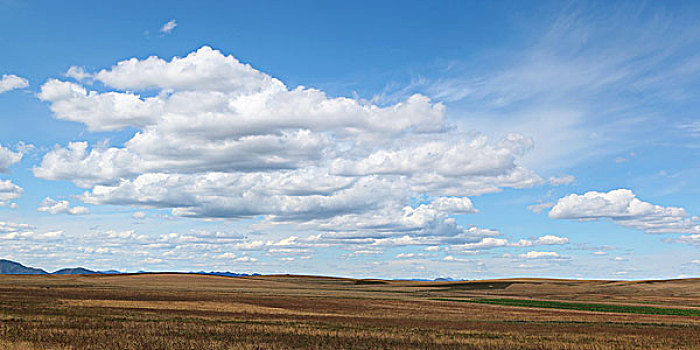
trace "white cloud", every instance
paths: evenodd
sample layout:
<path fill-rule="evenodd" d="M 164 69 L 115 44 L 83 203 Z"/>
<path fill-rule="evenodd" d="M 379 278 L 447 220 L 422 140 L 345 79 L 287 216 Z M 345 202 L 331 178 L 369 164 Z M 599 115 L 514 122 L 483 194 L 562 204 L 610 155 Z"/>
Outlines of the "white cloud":
<path fill-rule="evenodd" d="M 64 231 L 60 230 L 56 230 L 54 231 L 50 231 L 39 234 L 40 235 L 35 235 L 35 238 L 44 239 L 55 239 L 59 238 L 63 236 Z"/>
<path fill-rule="evenodd" d="M 451 247 L 454 248 L 459 248 L 467 250 L 482 249 L 486 249 L 498 247 L 503 247 L 508 246 L 509 243 L 507 239 L 501 239 L 497 238 L 487 237 L 476 243 L 472 243 Z"/>
<path fill-rule="evenodd" d="M 166 23 L 160 28 L 160 32 L 166 34 L 170 34 L 178 25 L 175 19 L 172 19 Z"/>
<path fill-rule="evenodd" d="M 0 207 L 10 205 L 12 200 L 17 199 L 21 197 L 24 191 L 21 187 L 14 184 L 9 180 L 0 180 Z"/>
<path fill-rule="evenodd" d="M 538 214 L 542 212 L 546 209 L 553 207 L 555 203 L 546 202 L 548 203 L 543 203 L 533 204 L 528 206 L 527 209 L 533 211 L 531 212 L 538 213 Z"/>
<path fill-rule="evenodd" d="M 342 214 L 326 219 L 311 219 L 304 223 L 299 225 L 299 229 L 308 229 L 325 232 L 322 236 L 326 239 L 342 240 L 347 242 L 358 241 L 372 242 L 373 244 L 390 245 L 417 245 L 444 244 L 450 242 L 474 242 L 485 236 L 497 234 L 496 232 L 475 227 L 464 228 L 445 212 L 437 210 L 428 204 L 423 204 L 415 208 L 408 206 L 402 208 L 391 206 L 374 211 L 355 214 Z"/>
<path fill-rule="evenodd" d="M 115 92 L 99 93 L 87 90 L 79 84 L 52 79 L 42 85 L 38 97 L 42 100 L 51 102 L 50 107 L 56 118 L 85 123 L 90 131 L 112 131 L 122 129 L 131 126 L 143 127 L 152 123 L 162 112 L 163 108 L 162 101 L 157 97 L 143 99 L 132 93 L 119 93 Z"/>
<path fill-rule="evenodd" d="M 3 74 L 0 80 L 0 93 L 7 92 L 16 89 L 20 89 L 28 87 L 29 83 L 27 79 L 10 74 Z"/>
<path fill-rule="evenodd" d="M 684 235 L 674 239 L 665 239 L 664 241 L 668 242 L 677 243 L 681 243 L 691 245 L 698 247 L 700 247 L 700 234 L 693 234 L 689 235 Z"/>
<path fill-rule="evenodd" d="M 696 120 L 695 120 L 687 122 L 674 125 L 679 129 L 694 137 L 699 137 L 700 135 L 700 121 Z"/>
<path fill-rule="evenodd" d="M 555 252 L 545 252 L 535 251 L 531 251 L 524 254 L 519 255 L 520 258 L 531 259 L 556 259 L 561 258 L 563 257 L 559 254 Z"/>
<path fill-rule="evenodd" d="M 439 197 L 432 202 L 431 206 L 437 210 L 453 214 L 464 214 L 473 213 L 477 212 L 472 203 L 470 199 L 466 197 Z"/>
<path fill-rule="evenodd" d="M 454 256 L 449 255 L 445 257 L 444 256 L 443 261 L 450 262 L 471 262 L 471 260 L 467 259 L 463 259 L 454 257 Z"/>
<path fill-rule="evenodd" d="M 118 231 L 110 230 L 103 233 L 109 238 L 130 239 L 137 239 L 138 241 L 139 237 L 134 230 L 130 230 Z"/>
<path fill-rule="evenodd" d="M 243 257 L 237 258 L 233 261 L 246 263 L 251 262 L 257 262 L 258 260 L 257 258 L 249 257 L 245 256 L 247 257 Z"/>
<path fill-rule="evenodd" d="M 147 264 L 158 264 L 163 262 L 163 260 L 158 258 L 149 258 L 151 257 L 144 259 L 140 262 L 142 263 Z"/>
<path fill-rule="evenodd" d="M 71 207 L 70 202 L 65 200 L 57 201 L 47 196 L 42 202 L 40 207 L 36 210 L 43 212 L 47 212 L 53 215 L 59 214 L 80 215 L 84 215 L 89 214 L 89 209 L 85 207 L 81 206 Z"/>
<path fill-rule="evenodd" d="M 58 230 L 43 232 L 35 232 L 34 227 L 27 225 L 0 222 L 0 240 L 12 240 L 19 241 L 17 240 L 31 241 L 32 243 L 36 243 L 44 241 L 53 241 L 52 243 L 62 238 L 64 234 L 63 230 Z M 5 232 L 2 225 L 15 225 L 15 229 L 11 227 Z"/>
<path fill-rule="evenodd" d="M 72 78 L 78 81 L 82 81 L 90 79 L 94 76 L 93 75 L 85 71 L 84 67 L 72 66 L 63 74 L 66 77 Z"/>
<path fill-rule="evenodd" d="M 136 212 L 132 213 L 132 218 L 138 220 L 142 220 L 146 218 L 147 217 L 147 213 L 139 211 L 140 212 Z"/>
<path fill-rule="evenodd" d="M 668 103 L 672 105 L 694 101 L 692 93 L 700 67 L 695 56 L 688 55 L 687 48 L 700 42 L 697 31 L 688 29 L 676 12 L 673 16 L 629 16 L 640 8 L 634 3 L 610 5 L 604 12 L 586 2 L 577 2 L 566 6 L 553 17 L 542 16 L 537 19 L 537 28 L 529 28 L 527 44 L 504 55 L 478 55 L 465 61 L 449 60 L 432 74 L 425 74 L 395 94 L 401 96 L 414 91 L 422 91 L 441 101 L 455 101 L 464 114 L 464 124 L 491 135 L 501 135 L 513 131 L 523 133 L 534 138 L 537 150 L 524 159 L 526 165 L 536 164 L 538 169 L 557 170 L 595 158 L 617 154 L 629 150 L 631 144 L 642 145 L 667 131 L 669 125 L 678 122 L 676 116 L 654 116 L 647 112 L 646 101 L 638 96 L 652 96 L 659 104 Z M 694 11 L 679 16 L 690 20 Z"/>
<path fill-rule="evenodd" d="M 177 245 L 184 244 L 211 244 L 215 245 L 228 244 L 232 244 L 236 246 L 231 249 L 237 249 L 243 242 L 246 236 L 233 232 L 224 232 L 200 230 L 192 230 L 186 233 L 171 232 L 171 233 L 160 235 L 158 240 L 160 243 Z M 258 250 L 266 245 L 261 244 L 260 246 L 252 249 L 240 249 L 243 250 Z"/>
<path fill-rule="evenodd" d="M 505 188 L 527 188 L 544 182 L 537 174 L 519 165 L 519 159 L 534 147 L 530 139 L 513 133 L 496 143 L 485 137 L 461 132 L 448 124 L 444 106 L 418 94 L 391 105 L 379 106 L 357 99 L 327 96 L 323 91 L 303 87 L 289 88 L 281 81 L 206 46 L 184 57 L 129 59 L 92 74 L 76 68 L 68 75 L 79 80 L 88 78 L 103 84 L 107 91 L 91 91 L 82 84 L 51 79 L 42 86 L 38 97 L 48 102 L 56 118 L 83 123 L 92 131 L 114 131 L 132 128 L 136 130 L 132 138 L 120 146 L 74 142 L 48 152 L 34 172 L 38 178 L 69 181 L 88 190 L 80 197 L 85 203 L 171 209 L 174 216 L 205 218 L 264 218 L 258 225 L 292 225 L 299 230 L 324 233 L 323 238 L 358 242 L 365 238 L 386 244 L 408 237 L 416 242 L 457 240 L 461 243 L 477 241 L 490 233 L 460 226 L 452 216 L 477 212 L 468 196 L 497 192 Z M 430 198 L 430 202 L 411 206 L 412 198 Z"/>
<path fill-rule="evenodd" d="M 435 192 L 461 196 L 495 192 L 506 183 L 508 187 L 529 187 L 542 181 L 538 176 L 516 165 L 516 157 L 523 154 L 532 147 L 532 141 L 519 135 L 510 135 L 496 145 L 488 144 L 486 137 L 480 136 L 468 142 L 458 141 L 454 142 L 434 141 L 402 148 L 398 150 L 383 150 L 375 152 L 365 158 L 355 161 L 344 159 L 335 159 L 330 168 L 331 174 L 350 176 L 375 175 L 392 175 L 409 176 L 413 190 L 421 192 Z"/>
<path fill-rule="evenodd" d="M 566 176 L 557 177 L 553 176 L 548 179 L 549 183 L 554 186 L 566 185 L 571 184 L 575 182 L 575 177 L 572 175 L 564 175 Z"/>
<path fill-rule="evenodd" d="M 14 152 L 7 148 L 0 145 L 0 173 L 6 173 L 9 171 L 9 167 L 16 163 L 20 162 L 23 156 L 22 152 Z"/>
<path fill-rule="evenodd" d="M 560 199 L 550 211 L 548 216 L 554 219 L 570 219 L 589 220 L 608 219 L 619 225 L 633 228 L 650 233 L 693 233 L 700 232 L 700 224 L 697 217 L 690 217 L 683 208 L 673 207 L 665 207 L 641 201 L 634 194 L 630 189 L 619 189 L 606 192 L 588 192 L 582 195 L 572 194 Z"/>
<path fill-rule="evenodd" d="M 4 222 L 0 221 L 0 233 L 16 232 L 30 230 L 34 228 L 33 226 L 26 224 L 21 224 L 9 222 Z"/>
<path fill-rule="evenodd" d="M 233 253 L 229 252 L 228 252 L 215 256 L 214 257 L 214 258 L 219 259 L 232 259 L 236 258 L 237 255 Z"/>
<path fill-rule="evenodd" d="M 354 253 L 352 254 L 359 255 L 371 255 L 382 254 L 385 252 L 381 250 L 357 250 L 352 252 Z"/>
<path fill-rule="evenodd" d="M 84 142 L 70 142 L 66 148 L 58 148 L 45 154 L 41 166 L 33 168 L 35 176 L 45 179 L 56 180 L 69 180 L 82 187 L 89 187 L 95 184 L 109 183 L 138 171 L 140 160 L 122 149 L 97 147 L 88 152 L 88 144 Z"/>
<path fill-rule="evenodd" d="M 568 238 L 551 235 L 546 235 L 538 238 L 533 241 L 531 240 L 521 239 L 516 242 L 510 242 L 506 239 L 500 238 L 486 237 L 475 243 L 470 243 L 450 246 L 448 249 L 458 251 L 460 250 L 465 251 L 469 251 L 477 249 L 489 249 L 503 247 L 529 247 L 545 245 L 563 245 L 569 242 Z"/>
<path fill-rule="evenodd" d="M 205 46 L 185 57 L 174 57 L 170 62 L 154 56 L 141 60 L 134 58 L 120 62 L 109 69 L 104 69 L 95 74 L 95 79 L 112 88 L 133 91 L 138 90 L 157 89 L 177 91 L 186 91 L 191 94 L 179 94 L 172 107 L 187 108 L 182 97 L 189 99 L 196 97 L 207 98 L 198 104 L 197 109 L 204 106 L 217 107 L 223 107 L 218 111 L 226 111 L 224 104 L 231 102 L 240 104 L 235 107 L 242 107 L 241 102 L 257 103 L 257 108 L 261 107 L 260 103 L 268 102 L 265 97 L 256 94 L 262 92 L 272 94 L 283 92 L 286 88 L 282 82 L 245 64 L 240 62 L 232 56 L 227 56 L 209 47 Z M 300 88 L 297 92 L 303 95 L 314 91 Z M 250 97 L 244 102 L 231 97 L 245 97 Z M 226 94 L 220 95 L 212 95 L 207 92 L 221 92 Z M 198 95 L 191 95 L 199 91 L 206 93 Z M 284 93 L 275 97 L 290 96 Z"/>
<path fill-rule="evenodd" d="M 265 241 L 257 240 L 256 241 L 252 241 L 248 242 L 238 243 L 235 245 L 235 249 L 240 250 L 259 250 L 263 249 L 266 245 Z"/>
<path fill-rule="evenodd" d="M 560 237 L 553 235 L 546 235 L 538 238 L 534 241 L 534 245 L 561 245 L 566 244 L 569 242 L 568 238 L 564 237 Z"/>

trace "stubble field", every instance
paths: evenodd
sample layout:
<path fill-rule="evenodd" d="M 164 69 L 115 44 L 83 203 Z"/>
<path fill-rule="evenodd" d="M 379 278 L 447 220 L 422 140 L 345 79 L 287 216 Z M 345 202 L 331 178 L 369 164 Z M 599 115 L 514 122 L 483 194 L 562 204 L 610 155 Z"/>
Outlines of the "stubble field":
<path fill-rule="evenodd" d="M 361 280 L 300 276 L 225 277 L 179 274 L 135 274 L 131 275 L 50 276 L 0 275 L 0 348 L 15 349 L 700 349 L 700 279 L 631 282 L 524 279 L 465 282 L 428 282 Z"/>

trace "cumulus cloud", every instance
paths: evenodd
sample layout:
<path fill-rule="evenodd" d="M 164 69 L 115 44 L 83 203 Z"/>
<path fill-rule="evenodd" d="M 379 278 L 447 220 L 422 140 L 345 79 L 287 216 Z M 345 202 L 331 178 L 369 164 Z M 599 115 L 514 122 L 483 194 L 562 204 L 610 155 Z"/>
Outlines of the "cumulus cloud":
<path fill-rule="evenodd" d="M 170 34 L 178 25 L 175 19 L 172 19 L 166 23 L 160 28 L 160 32 L 166 34 Z"/>
<path fill-rule="evenodd" d="M 38 97 L 42 100 L 51 102 L 51 108 L 56 118 L 85 123 L 90 131 L 112 131 L 122 129 L 131 126 L 145 126 L 151 123 L 162 111 L 162 101 L 156 97 L 143 99 L 132 93 L 125 93 L 109 92 L 100 94 L 94 91 L 89 91 L 79 84 L 52 79 L 42 85 Z"/>
<path fill-rule="evenodd" d="M 592 220 L 607 219 L 619 225 L 644 231 L 648 233 L 700 233 L 700 224 L 697 217 L 691 217 L 683 208 L 673 207 L 664 207 L 639 200 L 631 190 L 625 189 L 618 189 L 607 192 L 590 191 L 582 195 L 572 194 L 560 199 L 550 211 L 548 216 L 554 219 L 567 219 Z"/>
<path fill-rule="evenodd" d="M 446 119 L 444 106 L 418 94 L 391 105 L 379 106 L 354 98 L 330 97 L 318 89 L 300 87 L 290 88 L 277 79 L 216 50 L 205 46 L 185 57 L 129 59 L 92 74 L 75 68 L 70 75 L 78 80 L 89 78 L 104 85 L 106 91 L 94 91 L 79 83 L 51 79 L 44 83 L 38 96 L 49 103 L 55 118 L 82 123 L 91 131 L 136 130 L 131 139 L 118 146 L 73 142 L 46 153 L 34 172 L 39 178 L 69 181 L 87 190 L 80 198 L 87 203 L 170 209 L 175 216 L 203 218 L 263 218 L 261 225 L 292 225 L 301 230 L 325 232 L 325 239 L 384 242 L 403 239 L 474 242 L 491 234 L 457 224 L 452 216 L 477 212 L 468 196 L 497 192 L 505 188 L 527 188 L 544 182 L 535 172 L 521 166 L 518 161 L 533 147 L 532 140 L 515 133 L 497 141 L 455 129 Z M 413 198 L 429 198 L 429 202 L 411 206 Z"/>
<path fill-rule="evenodd" d="M 457 258 L 451 255 L 450 255 L 443 257 L 443 261 L 448 262 L 453 262 L 460 263 L 458 262 L 465 263 L 472 262 L 471 260 L 467 259 Z"/>
<path fill-rule="evenodd" d="M 249 263 L 252 262 L 256 262 L 259 260 L 256 258 L 250 257 L 244 256 L 246 257 L 240 257 L 235 259 L 234 261 L 237 262 Z"/>
<path fill-rule="evenodd" d="M 412 188 L 416 192 L 439 193 L 462 196 L 479 194 L 498 191 L 498 187 L 508 183 L 508 187 L 529 187 L 539 182 L 540 178 L 530 171 L 516 165 L 516 158 L 524 153 L 532 147 L 532 141 L 519 135 L 511 135 L 495 145 L 488 144 L 486 137 L 480 136 L 468 142 L 459 141 L 451 142 L 440 140 L 402 148 L 397 150 L 380 150 L 358 160 L 336 159 L 331 165 L 330 170 L 332 174 L 350 176 L 373 175 L 396 175 L 409 177 Z"/>
<path fill-rule="evenodd" d="M 71 180 L 77 185 L 83 187 L 89 187 L 96 184 L 108 183 L 137 172 L 140 162 L 138 158 L 126 152 L 122 149 L 98 147 L 88 152 L 88 144 L 84 142 L 70 142 L 65 148 L 59 147 L 45 155 L 40 166 L 33 169 L 36 176 L 40 178 L 52 180 Z"/>
<path fill-rule="evenodd" d="M 85 207 L 81 206 L 71 207 L 70 202 L 65 200 L 57 201 L 49 197 L 46 197 L 41 204 L 37 209 L 38 211 L 45 212 L 49 213 L 53 215 L 59 214 L 80 215 L 84 215 L 89 214 L 89 209 Z"/>
<path fill-rule="evenodd" d="M 528 252 L 524 254 L 519 255 L 520 258 L 529 259 L 558 259 L 563 258 L 559 253 L 553 252 L 528 251 L 530 252 Z"/>
<path fill-rule="evenodd" d="M 564 237 L 560 237 L 553 235 L 547 235 L 537 238 L 533 243 L 533 245 L 561 245 L 566 244 L 569 242 L 568 238 Z"/>
<path fill-rule="evenodd" d="M 159 264 L 163 262 L 163 260 L 158 258 L 150 258 L 150 257 L 142 260 L 141 263 L 148 264 Z"/>
<path fill-rule="evenodd" d="M 17 199 L 21 197 L 24 191 L 20 186 L 16 185 L 9 180 L 0 180 L 0 207 L 10 205 L 11 200 Z"/>
<path fill-rule="evenodd" d="M 33 229 L 34 227 L 30 225 L 26 224 L 21 224 L 9 222 L 0 222 L 0 232 L 5 233 L 9 232 L 13 232 L 23 230 Z"/>
<path fill-rule="evenodd" d="M 6 222 L 0 221 L 0 239 L 5 239 L 9 240 L 16 239 L 33 235 L 35 227 L 31 225 L 11 222 Z"/>
<path fill-rule="evenodd" d="M 0 173 L 6 173 L 9 171 L 9 167 L 16 163 L 20 162 L 23 156 L 22 152 L 14 152 L 7 148 L 0 145 Z"/>
<path fill-rule="evenodd" d="M 507 239 L 487 237 L 476 243 L 471 243 L 458 246 L 452 248 L 458 248 L 456 247 L 462 248 L 467 250 L 480 249 L 486 249 L 498 247 L 504 247 L 510 245 Z"/>
<path fill-rule="evenodd" d="M 434 200 L 431 204 L 431 206 L 440 211 L 446 212 L 454 214 L 464 214 L 473 213 L 477 212 L 472 203 L 470 199 L 466 197 L 441 197 Z"/>
<path fill-rule="evenodd" d="M 85 71 L 84 67 L 72 66 L 64 73 L 63 72 L 63 76 L 75 79 L 75 80 L 80 81 L 91 79 L 93 75 Z"/>
<path fill-rule="evenodd" d="M 678 237 L 674 239 L 673 238 L 669 239 L 665 239 L 666 242 L 675 243 L 681 243 L 691 245 L 698 247 L 700 247 L 700 234 L 693 234 L 689 235 L 685 235 Z"/>
<path fill-rule="evenodd" d="M 25 88 L 29 86 L 29 83 L 27 79 L 15 75 L 9 74 L 3 74 L 0 80 L 0 93 L 8 92 L 12 90 Z"/>
<path fill-rule="evenodd" d="M 533 240 L 521 239 L 516 242 L 511 242 L 507 239 L 503 238 L 486 237 L 477 242 L 450 246 L 450 250 L 456 250 L 469 251 L 481 249 L 489 249 L 501 247 L 529 247 L 545 245 L 561 245 L 568 244 L 569 240 L 565 237 L 560 237 L 553 235 L 545 235 Z"/>

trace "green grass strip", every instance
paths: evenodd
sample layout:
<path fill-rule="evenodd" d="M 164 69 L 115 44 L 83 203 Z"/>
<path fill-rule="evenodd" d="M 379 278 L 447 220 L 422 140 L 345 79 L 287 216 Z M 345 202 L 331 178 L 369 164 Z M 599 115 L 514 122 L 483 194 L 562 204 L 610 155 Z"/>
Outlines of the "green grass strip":
<path fill-rule="evenodd" d="M 692 309 L 658 308 L 660 307 L 639 306 L 608 304 L 599 304 L 535 300 L 509 299 L 458 299 L 436 298 L 431 300 L 477 303 L 510 306 L 542 308 L 565 309 L 604 312 L 639 314 L 662 315 L 693 316 L 700 316 L 700 310 Z"/>

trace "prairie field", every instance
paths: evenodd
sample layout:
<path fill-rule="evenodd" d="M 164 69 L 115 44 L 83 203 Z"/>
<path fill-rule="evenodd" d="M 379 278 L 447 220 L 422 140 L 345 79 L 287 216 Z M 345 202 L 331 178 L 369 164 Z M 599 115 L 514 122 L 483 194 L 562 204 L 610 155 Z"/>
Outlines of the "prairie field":
<path fill-rule="evenodd" d="M 516 279 L 460 282 L 427 282 L 368 280 L 286 275 L 245 277 L 225 277 L 189 274 L 126 274 L 118 275 L 0 275 L 0 348 L 7 349 L 700 349 L 700 279 L 657 281 L 588 281 L 533 279 Z"/>

